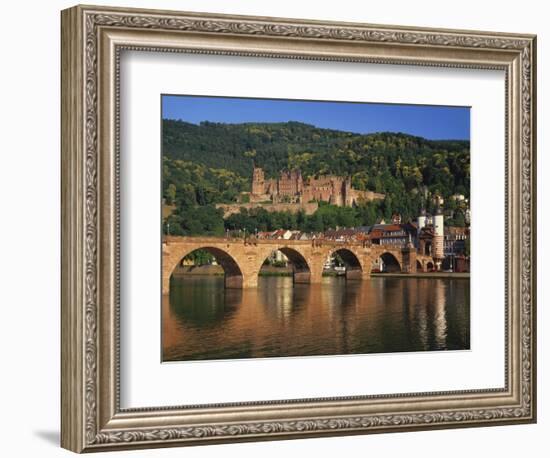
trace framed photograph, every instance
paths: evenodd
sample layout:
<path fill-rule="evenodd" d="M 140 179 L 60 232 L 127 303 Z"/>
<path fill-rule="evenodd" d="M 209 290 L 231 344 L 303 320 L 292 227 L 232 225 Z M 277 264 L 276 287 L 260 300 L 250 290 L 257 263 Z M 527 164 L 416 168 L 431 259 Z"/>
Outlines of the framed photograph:
<path fill-rule="evenodd" d="M 529 35 L 83 6 L 62 11 L 62 447 L 78 452 L 536 422 L 536 200 L 536 83 L 536 37 Z"/>

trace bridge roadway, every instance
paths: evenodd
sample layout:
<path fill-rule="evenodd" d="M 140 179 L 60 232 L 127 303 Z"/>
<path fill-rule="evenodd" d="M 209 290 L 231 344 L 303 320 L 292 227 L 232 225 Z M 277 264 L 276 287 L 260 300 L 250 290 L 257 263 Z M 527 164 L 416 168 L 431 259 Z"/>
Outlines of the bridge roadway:
<path fill-rule="evenodd" d="M 264 262 L 274 250 L 280 250 L 289 260 L 294 272 L 294 283 L 321 283 L 323 267 L 330 254 L 338 254 L 346 266 L 346 279 L 360 279 L 369 278 L 374 261 L 381 258 L 388 267 L 395 272 L 414 273 L 427 270 L 430 261 L 433 265 L 433 259 L 428 256 L 419 255 L 414 247 L 398 248 L 376 245 L 366 242 L 341 242 L 323 239 L 309 240 L 284 240 L 258 239 L 252 236 L 247 238 L 197 237 L 166 236 L 163 241 L 162 254 L 162 282 L 163 294 L 169 294 L 170 277 L 177 265 L 189 254 L 198 249 L 204 250 L 212 254 L 225 271 L 225 285 L 229 288 L 255 288 L 258 283 L 258 275 Z"/>

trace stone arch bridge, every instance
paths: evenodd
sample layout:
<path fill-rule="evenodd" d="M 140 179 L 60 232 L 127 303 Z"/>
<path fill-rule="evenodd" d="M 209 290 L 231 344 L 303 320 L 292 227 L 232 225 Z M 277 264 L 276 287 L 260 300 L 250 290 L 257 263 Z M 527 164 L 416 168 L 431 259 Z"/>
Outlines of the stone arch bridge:
<path fill-rule="evenodd" d="M 371 244 L 366 242 L 342 242 L 323 240 L 278 240 L 249 238 L 195 237 L 168 236 L 164 238 L 162 250 L 162 284 L 163 294 L 169 294 L 170 278 L 174 270 L 184 257 L 198 249 L 204 250 L 212 254 L 224 270 L 226 288 L 252 288 L 257 286 L 259 272 L 264 262 L 274 250 L 280 250 L 289 260 L 294 272 L 294 283 L 321 283 L 323 267 L 329 255 L 338 254 L 346 266 L 346 278 L 351 279 L 369 278 L 374 260 L 381 258 L 388 267 L 395 272 L 414 273 L 420 270 L 426 271 L 428 263 L 434 260 L 430 257 L 418 255 L 415 248 L 393 248 Z"/>

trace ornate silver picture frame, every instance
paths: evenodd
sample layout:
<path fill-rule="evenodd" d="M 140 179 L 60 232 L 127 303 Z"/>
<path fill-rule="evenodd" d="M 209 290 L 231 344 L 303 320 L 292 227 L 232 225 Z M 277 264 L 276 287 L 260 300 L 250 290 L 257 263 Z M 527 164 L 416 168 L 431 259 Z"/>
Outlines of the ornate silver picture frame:
<path fill-rule="evenodd" d="M 79 452 L 261 440 L 526 423 L 536 422 L 536 180 L 536 36 L 528 35 L 344 23 L 85 6 L 78 6 L 62 11 L 62 311 L 62 403 L 61 446 Z M 505 183 L 506 220 L 503 224 L 505 235 L 505 336 L 504 387 L 472 390 L 374 395 L 272 400 L 259 399 L 252 402 L 136 408 L 121 408 L 120 357 L 120 230 L 120 56 L 126 50 L 139 52 L 184 53 L 360 63 L 424 66 L 503 71 L 505 75 Z"/>

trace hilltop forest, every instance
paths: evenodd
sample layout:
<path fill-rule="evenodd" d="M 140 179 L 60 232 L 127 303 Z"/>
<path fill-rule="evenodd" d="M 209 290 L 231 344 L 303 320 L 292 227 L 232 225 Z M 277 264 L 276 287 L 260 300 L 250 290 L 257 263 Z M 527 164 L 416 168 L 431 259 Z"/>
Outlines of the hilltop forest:
<path fill-rule="evenodd" d="M 221 235 L 227 230 L 245 230 L 249 232 L 286 228 L 318 232 L 331 228 L 370 225 L 399 213 L 404 221 L 415 220 L 422 206 L 433 213 L 435 205 L 433 195 L 443 196 L 448 225 L 464 225 L 464 209 L 449 196 L 460 193 L 469 199 L 470 189 L 470 153 L 468 141 L 435 141 L 399 133 L 385 132 L 365 135 L 321 128 L 299 122 L 230 124 L 203 122 L 198 125 L 178 120 L 163 120 L 162 131 L 163 175 L 163 200 L 171 209 L 164 222 L 164 231 L 174 235 Z M 277 177 L 282 169 L 300 168 L 304 177 L 328 174 L 352 177 L 353 188 L 385 193 L 384 201 L 371 202 L 350 208 L 321 204 L 315 214 L 270 213 L 263 209 L 245 210 L 224 220 L 222 212 L 214 207 L 216 203 L 233 203 L 241 192 L 250 191 L 253 164 L 265 169 L 266 177 Z"/>

